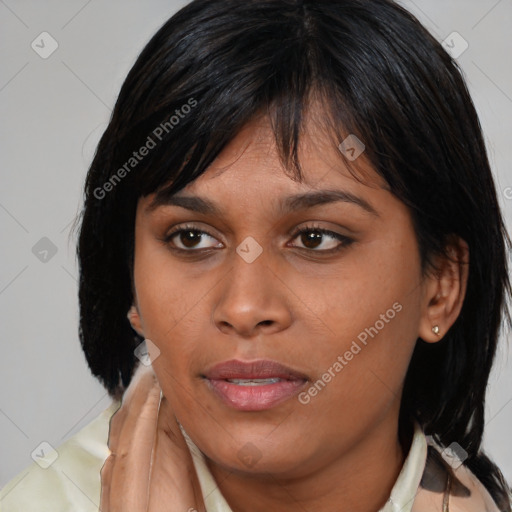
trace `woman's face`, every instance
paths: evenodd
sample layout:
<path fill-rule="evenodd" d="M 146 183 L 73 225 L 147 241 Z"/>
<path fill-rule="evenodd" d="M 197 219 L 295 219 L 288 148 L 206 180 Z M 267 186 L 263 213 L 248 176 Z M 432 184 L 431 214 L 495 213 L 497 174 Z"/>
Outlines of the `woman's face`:
<path fill-rule="evenodd" d="M 247 125 L 202 176 L 177 194 L 181 204 L 162 204 L 150 209 L 154 195 L 140 199 L 136 215 L 134 280 L 142 334 L 159 349 L 153 352 L 153 366 L 164 393 L 185 430 L 212 462 L 229 470 L 298 476 L 333 462 L 369 438 L 396 436 L 402 385 L 423 318 L 425 292 L 415 234 L 408 209 L 386 189 L 383 181 L 364 161 L 364 152 L 355 163 L 367 173 L 363 184 L 349 174 L 337 149 L 314 130 L 301 139 L 301 159 L 305 180 L 302 185 L 287 176 L 280 162 L 269 125 L 261 121 Z"/>

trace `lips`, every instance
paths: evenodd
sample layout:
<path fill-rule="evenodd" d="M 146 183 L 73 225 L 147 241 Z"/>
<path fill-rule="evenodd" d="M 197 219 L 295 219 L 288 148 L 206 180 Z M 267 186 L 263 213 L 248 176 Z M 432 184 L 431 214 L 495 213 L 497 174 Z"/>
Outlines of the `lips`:
<path fill-rule="evenodd" d="M 293 370 L 277 362 L 269 360 L 259 360 L 251 362 L 247 362 L 236 360 L 232 360 L 218 364 L 205 373 L 205 377 L 211 380 L 244 379 L 262 379 L 277 378 L 285 380 L 303 380 L 309 378 L 304 374 Z"/>
<path fill-rule="evenodd" d="M 232 408 L 244 411 L 259 411 L 269 409 L 296 395 L 305 385 L 308 380 L 306 375 L 274 361 L 266 360 L 259 360 L 251 362 L 247 362 L 236 360 L 231 360 L 216 365 L 203 375 L 209 387 L 222 402 Z"/>

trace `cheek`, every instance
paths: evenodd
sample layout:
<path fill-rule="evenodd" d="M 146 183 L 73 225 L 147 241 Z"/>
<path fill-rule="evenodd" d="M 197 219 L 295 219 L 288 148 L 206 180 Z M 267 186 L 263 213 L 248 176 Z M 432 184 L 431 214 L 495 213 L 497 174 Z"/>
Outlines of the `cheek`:
<path fill-rule="evenodd" d="M 348 262 L 341 275 L 320 296 L 320 302 L 327 306 L 324 319 L 329 329 L 325 333 L 330 343 L 317 344 L 312 354 L 319 372 L 317 376 L 322 382 L 329 381 L 329 391 L 317 401 L 324 406 L 334 402 L 358 409 L 373 403 L 378 409 L 378 402 L 391 400 L 399 394 L 418 335 L 418 327 L 421 315 L 421 277 L 419 256 L 413 241 L 401 240 L 378 247 L 377 243 L 358 253 L 357 261 Z"/>
<path fill-rule="evenodd" d="M 155 342 L 161 342 L 170 336 L 173 331 L 177 331 L 184 325 L 195 325 L 194 318 L 200 308 L 201 297 L 204 293 L 204 285 L 201 289 L 202 282 L 192 277 L 189 266 L 172 261 L 167 249 L 148 239 L 149 235 L 142 233 L 136 244 L 135 254 L 134 277 L 137 298 L 137 302 L 143 323 L 144 332 L 147 338 L 155 337 Z"/>
<path fill-rule="evenodd" d="M 347 260 L 342 272 L 323 287 L 324 291 L 317 294 L 317 304 L 323 307 L 320 313 L 326 324 L 339 341 L 337 348 L 341 350 L 348 340 L 359 340 L 363 342 L 374 337 L 387 339 L 387 345 L 399 343 L 402 338 L 405 343 L 413 334 L 415 324 L 418 320 L 420 302 L 419 297 L 421 280 L 419 258 L 413 247 L 408 244 L 398 242 L 386 244 L 373 243 L 358 252 L 356 257 Z"/>
<path fill-rule="evenodd" d="M 215 286 L 215 280 L 206 273 L 207 278 L 195 276 L 188 265 L 172 261 L 166 249 L 161 247 L 157 247 L 142 234 L 139 238 L 135 253 L 134 277 L 138 308 L 140 312 L 144 335 L 158 347 L 159 355 L 153 362 L 153 366 L 166 396 L 175 403 L 186 402 L 191 393 L 186 392 L 190 385 L 190 375 L 197 373 L 197 367 L 201 362 L 203 356 L 201 348 L 207 339 L 208 334 L 205 330 L 205 319 L 209 319 L 207 291 Z"/>
<path fill-rule="evenodd" d="M 413 318 L 416 313 L 414 306 L 404 300 L 379 305 L 364 315 L 360 315 L 358 308 L 354 306 L 354 317 L 347 316 L 347 323 L 338 327 L 339 336 L 330 338 L 331 342 L 310 348 L 309 360 L 313 359 L 317 372 L 311 384 L 299 398 L 305 414 L 309 414 L 313 425 L 324 431 L 325 438 L 331 440 L 333 446 L 337 444 L 340 431 L 354 434 L 364 430 L 368 426 L 379 422 L 392 410 L 398 410 L 402 386 L 416 340 L 416 329 Z M 356 313 L 360 316 L 355 320 Z"/>

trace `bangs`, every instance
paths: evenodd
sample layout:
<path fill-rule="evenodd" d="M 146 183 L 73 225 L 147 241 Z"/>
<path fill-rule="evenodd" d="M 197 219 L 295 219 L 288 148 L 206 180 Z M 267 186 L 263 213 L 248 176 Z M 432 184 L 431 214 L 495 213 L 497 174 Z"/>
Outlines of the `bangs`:
<path fill-rule="evenodd" d="M 116 116 L 123 117 L 122 129 L 114 133 L 105 132 L 104 139 L 116 142 L 109 152 L 113 160 L 105 163 L 102 180 L 107 181 L 120 169 L 125 168 L 139 148 L 151 146 L 145 157 L 132 168 L 116 189 L 137 198 L 154 193 L 172 195 L 203 174 L 221 152 L 247 124 L 259 117 L 269 117 L 281 162 L 292 178 L 302 183 L 303 177 L 298 155 L 300 139 L 308 119 L 314 118 L 336 148 L 351 134 L 364 144 L 365 156 L 387 182 L 390 177 L 382 173 L 378 154 L 385 154 L 386 140 L 381 140 L 377 146 L 373 144 L 382 128 L 375 125 L 375 106 L 367 99 L 386 95 L 385 83 L 388 79 L 384 53 L 388 51 L 389 41 L 382 45 L 381 55 L 371 55 L 363 43 L 354 44 L 353 28 L 340 20 L 340 30 L 345 32 L 346 46 L 320 44 L 317 34 L 323 31 L 321 20 L 314 23 L 309 14 L 291 3 L 287 10 L 275 3 L 275 17 L 268 17 L 271 4 L 263 2 L 259 27 L 254 23 L 250 30 L 232 30 L 234 16 L 243 19 L 245 7 L 235 4 L 234 10 L 218 10 L 210 21 L 208 33 L 200 32 L 200 18 L 180 25 L 180 12 L 163 27 L 173 35 L 165 39 L 157 34 L 137 59 L 146 68 L 157 62 L 171 63 L 152 71 L 150 88 L 147 76 L 136 65 L 128 76 L 119 96 L 111 125 L 118 125 Z M 340 150 L 340 160 L 356 178 L 356 162 Z M 258 6 L 250 5 L 252 18 Z M 380 74 L 381 81 L 366 78 Z M 396 119 L 397 126 L 405 120 Z"/>
<path fill-rule="evenodd" d="M 300 183 L 304 183 L 304 175 L 299 156 L 301 141 L 308 130 L 314 129 L 315 133 L 321 135 L 322 141 L 327 143 L 337 150 L 340 161 L 339 170 L 347 170 L 357 180 L 362 182 L 366 173 L 358 163 L 367 161 L 362 155 L 366 146 L 357 147 L 362 144 L 360 137 L 355 138 L 354 129 L 343 128 L 342 119 L 333 120 L 334 106 L 325 103 L 326 98 L 315 98 L 317 90 L 312 89 L 300 97 L 280 96 L 270 103 L 259 107 L 255 114 L 235 120 L 231 118 L 220 120 L 219 125 L 214 131 L 221 136 L 213 138 L 209 137 L 186 148 L 182 160 L 176 158 L 176 152 L 168 146 L 162 148 L 161 152 L 150 165 L 143 170 L 134 187 L 139 198 L 156 192 L 151 207 L 166 203 L 169 198 L 205 172 L 223 150 L 248 124 L 261 119 L 268 119 L 279 158 L 285 173 L 289 178 Z M 340 141 L 346 141 L 348 145 L 356 146 L 347 150 Z"/>

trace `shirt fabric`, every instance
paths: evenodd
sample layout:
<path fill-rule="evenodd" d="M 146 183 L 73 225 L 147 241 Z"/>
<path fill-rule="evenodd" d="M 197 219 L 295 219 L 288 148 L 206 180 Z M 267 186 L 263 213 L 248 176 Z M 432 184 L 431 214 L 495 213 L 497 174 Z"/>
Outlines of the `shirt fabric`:
<path fill-rule="evenodd" d="M 112 405 L 80 431 L 56 449 L 56 453 L 40 451 L 41 458 L 8 483 L 0 492 L 0 512 L 98 512 L 101 492 L 100 470 L 110 453 L 107 444 L 110 419 L 121 403 L 113 401 Z M 417 423 L 409 452 L 387 502 L 379 512 L 500 512 L 482 483 L 463 465 L 458 465 L 457 460 L 446 455 L 439 446 L 427 439 Z M 207 512 L 233 512 L 223 496 L 206 464 L 202 453 L 182 429 L 186 441 L 191 453 L 200 484 Z M 57 455 L 57 459 L 44 470 L 42 466 L 47 465 Z"/>

